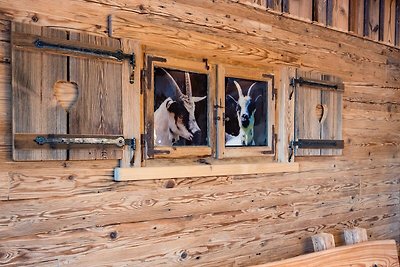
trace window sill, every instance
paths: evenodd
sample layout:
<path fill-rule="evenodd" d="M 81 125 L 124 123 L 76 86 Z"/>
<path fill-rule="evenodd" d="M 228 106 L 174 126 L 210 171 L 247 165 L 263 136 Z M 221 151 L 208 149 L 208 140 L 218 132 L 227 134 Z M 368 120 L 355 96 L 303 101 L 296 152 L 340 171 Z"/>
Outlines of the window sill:
<path fill-rule="evenodd" d="M 238 175 L 263 174 L 271 173 L 298 172 L 299 170 L 299 164 L 295 162 L 293 163 L 270 163 L 248 164 L 217 164 L 211 165 L 189 166 L 176 166 L 154 167 L 123 168 L 115 168 L 114 173 L 114 181 L 146 180 L 159 179 L 184 178 L 189 177 L 200 177 L 215 176 Z M 183 170 L 186 168 L 187 172 Z"/>

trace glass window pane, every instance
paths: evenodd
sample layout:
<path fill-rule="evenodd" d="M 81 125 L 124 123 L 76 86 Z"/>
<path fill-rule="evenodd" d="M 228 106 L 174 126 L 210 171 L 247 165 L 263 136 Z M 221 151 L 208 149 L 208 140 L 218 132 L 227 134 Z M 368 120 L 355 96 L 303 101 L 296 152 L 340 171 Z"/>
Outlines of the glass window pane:
<path fill-rule="evenodd" d="M 202 74 L 157 67 L 154 70 L 154 140 L 155 146 L 203 146 L 208 145 L 208 110 L 207 106 L 208 78 L 207 74 Z"/>

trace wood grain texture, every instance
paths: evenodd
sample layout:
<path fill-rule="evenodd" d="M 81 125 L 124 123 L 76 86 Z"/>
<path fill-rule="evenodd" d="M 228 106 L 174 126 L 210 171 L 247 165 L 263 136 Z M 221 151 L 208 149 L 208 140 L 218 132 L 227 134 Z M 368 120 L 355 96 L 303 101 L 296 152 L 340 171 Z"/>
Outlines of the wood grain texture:
<path fill-rule="evenodd" d="M 301 256 L 279 262 L 261 265 L 257 267 L 287 266 L 297 266 L 301 265 L 312 266 L 350 266 L 359 265 L 366 266 L 376 264 L 384 266 L 392 266 L 394 267 L 399 266 L 397 250 L 394 240 L 384 240 L 380 241 L 372 241 L 350 246 L 346 246 Z"/>
<path fill-rule="evenodd" d="M 383 28 L 383 41 L 389 43 L 394 44 L 395 40 L 396 17 L 396 1 L 394 0 L 385 0 L 384 3 L 384 14 L 382 14 L 384 23 Z"/>
<path fill-rule="evenodd" d="M 322 24 L 322 25 L 326 25 L 327 23 L 327 0 L 317 0 L 312 2 L 314 6 L 313 9 L 313 21 L 316 21 Z"/>
<path fill-rule="evenodd" d="M 268 164 L 265 163 L 261 164 L 237 164 L 233 165 L 225 164 L 226 165 L 221 164 L 201 166 L 193 166 L 189 167 L 191 170 L 190 176 L 197 177 L 231 175 L 240 175 L 257 174 L 273 172 L 294 172 L 298 171 L 298 165 L 295 163 L 290 163 L 286 164 L 280 163 L 279 164 L 273 163 Z M 114 179 L 116 181 L 140 180 L 155 179 L 159 179 L 178 178 L 187 177 L 187 173 L 182 172 L 183 166 L 172 166 L 164 167 L 130 168 L 115 168 Z"/>
<path fill-rule="evenodd" d="M 312 20 L 312 1 L 308 0 L 292 0 L 290 1 L 289 2 L 289 14 L 309 21 Z"/>
<path fill-rule="evenodd" d="M 69 64 L 70 81 L 78 85 L 80 97 L 70 111 L 68 124 L 69 124 L 69 134 L 122 134 L 122 109 L 121 105 L 122 95 L 122 66 L 118 64 L 86 58 L 70 58 Z M 105 149 L 70 150 L 69 158 L 74 160 L 83 159 L 105 159 L 122 158 L 121 151 L 117 150 L 103 148 Z M 120 49 L 120 45 L 118 41 L 109 38 L 99 37 L 82 33 L 70 33 L 70 40 L 77 40 L 84 44 L 87 43 L 112 47 L 116 50 Z"/>
<path fill-rule="evenodd" d="M 370 38 L 374 40 L 379 40 L 379 35 L 380 27 L 384 26 L 380 24 L 379 18 L 380 10 L 380 0 L 366 0 L 364 8 L 365 8 L 364 27 L 364 36 L 368 36 Z"/>
<path fill-rule="evenodd" d="M 332 26 L 340 30 L 348 32 L 349 28 L 349 0 L 333 0 L 332 7 Z"/>
<path fill-rule="evenodd" d="M 364 0 L 352 0 L 350 1 L 349 12 L 349 31 L 354 33 L 360 36 L 363 36 L 364 34 Z"/>
<path fill-rule="evenodd" d="M 13 50 L 13 68 L 15 80 L 14 81 L 13 100 L 16 105 L 13 105 L 14 119 L 14 133 L 66 133 L 66 114 L 62 107 L 58 105 L 54 96 L 53 87 L 56 82 L 67 78 L 66 65 L 67 60 L 65 57 L 43 54 L 38 51 L 34 52 L 23 51 L 19 50 Z M 65 150 L 48 150 L 43 149 L 27 151 L 14 150 L 14 159 L 19 160 L 29 160 L 66 159 L 66 154 Z M 66 38 L 66 32 L 57 30 L 46 29 L 42 31 L 40 27 L 29 26 L 20 24 L 13 24 L 13 32 L 37 34 L 42 36 L 51 37 Z M 15 49 L 16 45 L 13 38 L 13 45 Z M 35 64 L 36 68 L 32 67 Z"/>

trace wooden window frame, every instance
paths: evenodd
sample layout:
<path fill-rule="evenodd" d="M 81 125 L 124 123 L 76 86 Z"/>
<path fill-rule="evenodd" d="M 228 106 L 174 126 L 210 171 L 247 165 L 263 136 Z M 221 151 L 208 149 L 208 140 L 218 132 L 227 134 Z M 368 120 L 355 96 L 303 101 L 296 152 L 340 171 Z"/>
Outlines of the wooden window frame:
<path fill-rule="evenodd" d="M 149 53 L 144 56 L 145 60 L 145 79 L 142 79 L 145 93 L 144 108 L 145 136 L 144 160 L 155 159 L 181 159 L 193 157 L 211 157 L 215 152 L 215 123 L 213 122 L 214 114 L 214 110 L 213 105 L 215 97 L 216 88 L 215 75 L 215 66 L 211 65 L 207 65 L 201 60 L 192 60 L 169 56 L 161 56 Z M 154 146 L 154 69 L 157 67 L 191 72 L 208 75 L 207 81 L 208 85 L 207 94 L 207 98 L 208 122 L 208 144 L 204 146 Z"/>
<path fill-rule="evenodd" d="M 218 80 L 217 93 L 218 97 L 217 104 L 218 111 L 217 134 L 217 159 L 230 158 L 258 157 L 269 158 L 273 162 L 275 158 L 276 148 L 275 117 L 276 105 L 275 74 L 266 72 L 263 68 L 250 68 L 225 65 L 218 65 L 217 82 Z M 257 146 L 227 147 L 225 144 L 225 125 L 224 121 L 225 103 L 225 85 L 225 77 L 267 82 L 267 92 L 265 101 L 266 101 L 268 110 L 267 125 L 267 130 L 268 138 L 266 146 Z"/>

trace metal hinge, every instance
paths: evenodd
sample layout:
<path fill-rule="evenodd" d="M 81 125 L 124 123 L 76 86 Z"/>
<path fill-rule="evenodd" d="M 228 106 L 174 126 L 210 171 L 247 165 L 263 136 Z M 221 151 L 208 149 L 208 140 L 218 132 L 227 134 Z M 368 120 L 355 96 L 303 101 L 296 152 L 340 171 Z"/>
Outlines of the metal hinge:
<path fill-rule="evenodd" d="M 95 57 L 100 57 L 113 60 L 121 61 L 125 60 L 129 60 L 129 62 L 132 67 L 132 72 L 130 76 L 130 83 L 133 84 L 134 82 L 134 72 L 136 65 L 135 53 L 130 54 L 126 54 L 121 50 L 111 51 L 93 48 L 76 46 L 68 44 L 62 44 L 52 43 L 45 41 L 41 39 L 36 39 L 34 42 L 35 47 L 41 49 L 46 49 L 56 51 L 60 51 L 69 53 Z"/>
<path fill-rule="evenodd" d="M 272 91 L 272 100 L 277 100 L 278 91 L 277 88 L 273 88 Z"/>
<path fill-rule="evenodd" d="M 52 148 L 65 147 L 79 148 L 79 147 L 104 146 L 115 146 L 121 148 L 127 145 L 131 147 L 134 151 L 136 148 L 136 142 L 135 138 L 131 139 L 125 139 L 121 136 L 100 136 L 78 135 L 70 135 L 54 134 L 46 135 L 39 135 L 33 140 L 38 146 L 48 145 Z"/>

